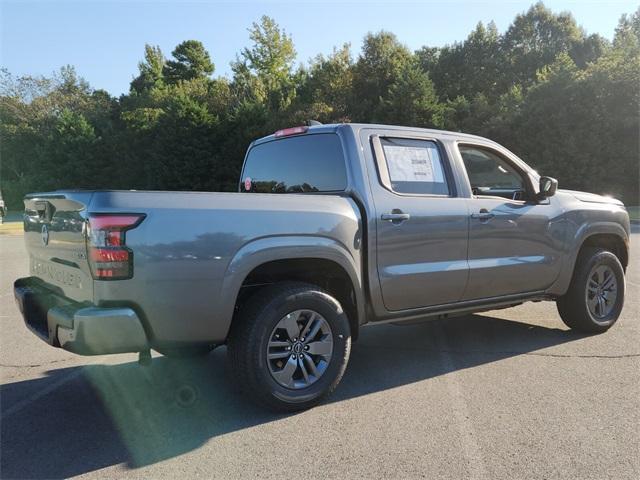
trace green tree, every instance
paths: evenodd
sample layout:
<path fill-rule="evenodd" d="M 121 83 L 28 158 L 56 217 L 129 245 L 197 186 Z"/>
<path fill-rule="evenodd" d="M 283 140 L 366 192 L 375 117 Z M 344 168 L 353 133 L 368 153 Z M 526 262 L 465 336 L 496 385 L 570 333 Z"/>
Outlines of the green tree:
<path fill-rule="evenodd" d="M 109 150 L 115 145 L 116 129 L 114 122 L 116 101 L 103 91 L 93 91 L 85 81 L 77 75 L 73 67 L 64 67 L 50 78 L 25 76 L 16 78 L 3 71 L 0 95 L 0 156 L 2 160 L 0 172 L 3 192 L 11 208 L 21 207 L 22 196 L 29 191 L 85 186 L 100 187 L 109 175 L 101 175 Z"/>
<path fill-rule="evenodd" d="M 249 30 L 250 38 L 253 42 L 252 48 L 244 48 L 232 67 L 234 74 L 234 84 L 239 100 L 250 99 L 261 102 L 266 102 L 271 109 L 278 110 L 287 108 L 295 97 L 295 87 L 292 81 L 292 69 L 296 54 L 292 39 L 277 24 L 273 19 L 267 16 L 263 16 L 259 23 L 254 23 Z"/>
<path fill-rule="evenodd" d="M 596 61 L 607 52 L 610 47 L 609 42 L 604 38 L 597 34 L 586 36 L 580 41 L 574 43 L 569 52 L 570 56 L 579 68 L 584 69 L 591 63 Z"/>
<path fill-rule="evenodd" d="M 309 69 L 299 73 L 298 105 L 295 106 L 299 111 L 294 115 L 299 119 L 303 116 L 302 120 L 314 119 L 325 122 L 349 121 L 349 103 L 352 95 L 353 81 L 353 61 L 349 44 L 344 44 L 340 49 L 336 49 L 327 57 L 319 54 L 311 63 Z"/>
<path fill-rule="evenodd" d="M 144 60 L 138 63 L 139 74 L 131 83 L 131 91 L 141 94 L 154 88 L 161 87 L 164 83 L 164 72 L 166 60 L 159 46 L 153 46 L 146 44 L 145 49 Z"/>
<path fill-rule="evenodd" d="M 499 43 L 500 39 L 496 26 L 492 21 L 486 28 L 480 21 L 464 42 L 442 47 L 435 56 L 433 51 L 423 50 L 418 52 L 424 70 L 430 74 L 442 99 L 453 99 L 460 96 L 471 98 L 480 93 L 493 98 L 501 94 L 497 80 L 500 78 L 499 70 L 503 62 Z"/>
<path fill-rule="evenodd" d="M 202 43 L 196 40 L 188 40 L 181 43 L 173 50 L 172 55 L 175 60 L 167 60 L 162 71 L 167 82 L 173 83 L 207 77 L 214 72 L 215 67 L 207 51 Z"/>
<path fill-rule="evenodd" d="M 614 47 L 620 51 L 624 50 L 628 52 L 635 52 L 640 46 L 640 7 L 633 13 L 635 14 L 622 16 L 616 29 L 614 40 Z"/>
<path fill-rule="evenodd" d="M 384 115 L 380 120 L 386 123 L 424 127 L 442 126 L 440 119 L 441 109 L 433 84 L 426 73 L 422 71 L 416 63 L 412 62 L 405 65 L 398 76 L 389 87 L 389 91 L 384 101 Z"/>
<path fill-rule="evenodd" d="M 212 77 L 214 64 L 200 41 L 181 42 L 167 62 L 159 48 L 147 45 L 128 94 L 115 98 L 101 90 L 94 90 L 68 65 L 49 77 L 15 76 L 0 70 L 0 183 L 11 208 L 19 208 L 25 192 L 69 187 L 204 190 L 235 190 L 245 150 L 250 140 L 314 118 L 324 122 L 361 121 L 444 128 L 479 134 L 496 140 L 515 151 L 541 172 L 560 177 L 561 186 L 615 194 L 634 204 L 638 201 L 638 161 L 640 150 L 640 9 L 621 18 L 612 43 L 597 35 L 587 35 L 569 14 L 554 14 L 540 2 L 518 17 L 502 36 L 493 25 L 479 23 L 464 41 L 439 48 L 426 46 L 412 53 L 389 31 L 367 35 L 355 62 L 348 44 L 295 69 L 295 50 L 292 39 L 271 18 L 264 17 L 249 29 L 252 45 L 241 52 L 232 66 L 233 78 Z"/>
<path fill-rule="evenodd" d="M 570 13 L 555 14 L 545 6 L 541 1 L 534 5 L 524 14 L 517 15 L 514 21 L 502 37 L 501 46 L 508 62 L 507 73 L 505 79 L 507 88 L 515 84 L 519 84 L 527 87 L 535 83 L 537 71 L 547 65 L 553 63 L 558 55 L 571 52 L 575 45 L 583 42 L 584 33 L 578 26 Z"/>
<path fill-rule="evenodd" d="M 506 143 L 521 152 L 531 165 L 543 173 L 556 176 L 564 187 L 610 194 L 637 202 L 639 191 L 638 158 L 640 158 L 640 123 L 638 115 L 640 104 L 640 55 L 614 49 L 582 72 L 568 55 L 558 57 L 555 63 L 540 71 L 539 81 L 525 97 L 519 113 L 511 118 L 511 133 Z"/>
<path fill-rule="evenodd" d="M 382 31 L 378 33 L 366 35 L 363 43 L 362 52 L 354 66 L 353 75 L 353 96 L 351 101 L 350 108 L 354 120 L 363 122 L 370 121 L 377 121 L 384 116 L 385 100 L 391 86 L 400 76 L 412 59 L 412 54 L 407 47 L 400 43 L 395 35 L 389 32 Z"/>

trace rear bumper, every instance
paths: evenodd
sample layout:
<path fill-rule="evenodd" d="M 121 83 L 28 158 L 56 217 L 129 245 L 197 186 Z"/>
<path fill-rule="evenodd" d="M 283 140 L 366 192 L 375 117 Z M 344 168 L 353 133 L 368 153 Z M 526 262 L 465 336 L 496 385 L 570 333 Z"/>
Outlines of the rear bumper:
<path fill-rule="evenodd" d="M 83 355 L 93 355 L 144 351 L 149 348 L 149 343 L 141 322 L 135 311 L 127 307 L 103 308 L 84 303 L 77 303 L 50 289 L 41 281 L 33 276 L 16 280 L 14 284 L 14 295 L 27 327 L 37 336 L 50 345 Z"/>

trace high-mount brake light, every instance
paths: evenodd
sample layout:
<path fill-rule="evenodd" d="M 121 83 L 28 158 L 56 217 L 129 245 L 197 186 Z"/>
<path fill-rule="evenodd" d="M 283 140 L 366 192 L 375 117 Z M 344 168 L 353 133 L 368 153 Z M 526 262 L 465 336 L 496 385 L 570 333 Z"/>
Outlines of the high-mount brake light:
<path fill-rule="evenodd" d="M 307 132 L 309 127 L 305 126 L 297 126 L 295 127 L 291 127 L 276 131 L 274 135 L 276 138 L 294 135 L 303 134 Z"/>
<path fill-rule="evenodd" d="M 116 280 L 132 278 L 133 274 L 133 252 L 126 245 L 126 232 L 138 226 L 146 216 L 143 214 L 91 214 L 89 218 L 88 249 L 88 258 L 93 278 L 97 280 Z"/>

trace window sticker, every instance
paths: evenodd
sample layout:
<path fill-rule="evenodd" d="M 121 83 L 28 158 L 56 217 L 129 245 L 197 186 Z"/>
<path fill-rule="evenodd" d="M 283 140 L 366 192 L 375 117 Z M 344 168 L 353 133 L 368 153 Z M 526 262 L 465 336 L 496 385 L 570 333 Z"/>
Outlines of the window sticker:
<path fill-rule="evenodd" d="M 391 145 L 384 145 L 384 149 L 391 181 L 396 182 L 417 182 L 444 183 L 444 177 L 436 145 L 425 147 L 397 146 Z"/>

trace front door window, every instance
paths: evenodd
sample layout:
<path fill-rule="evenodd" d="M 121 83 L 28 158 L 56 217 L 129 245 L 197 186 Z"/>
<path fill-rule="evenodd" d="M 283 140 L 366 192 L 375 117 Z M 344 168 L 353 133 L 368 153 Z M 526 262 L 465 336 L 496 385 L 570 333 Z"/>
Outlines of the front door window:
<path fill-rule="evenodd" d="M 492 151 L 480 147 L 461 145 L 459 150 L 464 162 L 474 196 L 495 196 L 522 201 L 526 196 L 526 188 L 523 176 L 505 160 Z"/>

